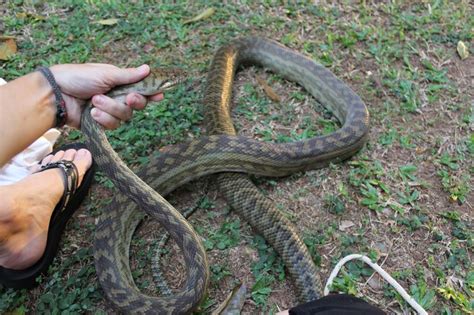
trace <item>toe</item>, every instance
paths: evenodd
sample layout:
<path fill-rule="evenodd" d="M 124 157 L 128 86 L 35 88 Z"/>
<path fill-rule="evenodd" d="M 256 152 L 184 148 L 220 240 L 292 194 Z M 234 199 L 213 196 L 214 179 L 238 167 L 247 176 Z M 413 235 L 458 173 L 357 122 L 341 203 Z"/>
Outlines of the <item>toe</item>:
<path fill-rule="evenodd" d="M 53 160 L 54 156 L 55 155 L 51 155 L 51 154 L 47 156 L 42 159 L 41 164 L 43 166 L 49 163 Z M 59 153 L 58 151 L 57 153 Z"/>
<path fill-rule="evenodd" d="M 81 149 L 77 150 L 73 149 L 69 149 L 65 151 L 59 151 L 53 155 L 49 155 L 44 158 L 41 163 L 42 166 L 62 160 L 72 161 L 76 166 L 78 170 L 79 174 L 79 185 L 83 177 L 87 170 L 91 167 L 92 163 L 92 156 L 90 152 L 86 149 Z M 40 170 L 39 164 L 37 168 L 33 172 Z"/>
<path fill-rule="evenodd" d="M 58 161 L 62 159 L 63 159 L 63 157 L 65 153 L 65 151 L 61 150 L 57 152 L 56 152 L 52 158 L 50 159 L 48 163 L 53 163 Z M 48 164 L 43 161 L 42 165 L 45 165 Z"/>
<path fill-rule="evenodd" d="M 76 166 L 78 170 L 80 179 L 82 182 L 82 178 L 88 169 L 91 167 L 92 163 L 92 156 L 90 152 L 86 149 L 81 149 L 76 152 L 76 153 L 74 157 L 73 162 Z"/>
<path fill-rule="evenodd" d="M 30 169 L 31 173 L 35 173 L 41 169 L 41 166 L 44 166 L 48 164 L 49 163 L 54 162 L 59 160 L 63 157 L 64 153 L 64 151 L 59 151 L 53 155 L 52 154 L 48 155 L 41 160 L 38 165 L 35 165 L 31 170 Z"/>
<path fill-rule="evenodd" d="M 73 161 L 77 152 L 75 149 L 69 149 L 65 151 L 64 154 L 61 159 L 64 160 L 69 161 Z"/>

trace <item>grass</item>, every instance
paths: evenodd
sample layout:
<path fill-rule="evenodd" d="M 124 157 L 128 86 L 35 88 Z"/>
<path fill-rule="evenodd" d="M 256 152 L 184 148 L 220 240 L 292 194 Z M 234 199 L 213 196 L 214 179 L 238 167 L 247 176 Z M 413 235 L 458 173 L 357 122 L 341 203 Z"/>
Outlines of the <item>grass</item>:
<path fill-rule="evenodd" d="M 166 99 L 135 115 L 133 121 L 108 134 L 109 139 L 126 162 L 135 168 L 144 167 L 160 147 L 204 134 L 202 94 L 202 82 L 214 51 L 235 37 L 256 34 L 271 37 L 318 60 L 350 85 L 368 105 L 371 117 L 371 136 L 366 148 L 348 162 L 282 179 L 257 179 L 259 186 L 298 227 L 325 280 L 338 260 L 348 253 L 365 253 L 381 264 L 429 311 L 444 314 L 473 313 L 474 271 L 472 267 L 473 232 L 472 185 L 474 152 L 472 70 L 474 66 L 473 56 L 461 61 L 456 52 L 457 42 L 462 40 L 473 53 L 473 6 L 467 1 L 426 1 L 414 3 L 408 1 L 354 2 L 287 3 L 240 1 L 222 3 L 217 1 L 173 2 L 152 3 L 144 1 L 64 1 L 16 0 L 4 4 L 0 32 L 15 37 L 19 51 L 9 60 L 0 62 L 0 77 L 10 80 L 32 71 L 38 66 L 72 62 L 106 62 L 124 66 L 134 66 L 146 62 L 153 66 L 178 65 L 191 72 L 191 81 L 199 87 L 191 90 L 184 86 L 166 95 Z M 271 248 L 231 211 L 215 191 L 215 185 L 204 180 L 185 186 L 169 197 L 180 208 L 200 208 L 190 220 L 204 239 L 212 266 L 212 278 L 208 297 L 201 306 L 201 313 L 209 313 L 239 281 L 246 281 L 250 290 L 244 312 L 249 313 L 260 311 L 271 312 L 297 304 L 293 290 L 280 261 Z M 100 174 L 91 196 L 69 225 L 57 258 L 39 287 L 30 291 L 0 289 L 0 313 L 110 313 L 110 306 L 98 284 L 93 266 L 92 244 L 96 221 L 114 194 L 114 187 Z M 338 123 L 301 88 L 263 70 L 251 68 L 239 73 L 234 96 L 236 124 L 240 133 L 268 141 L 287 142 L 332 132 Z M 369 281 L 370 273 L 362 264 L 348 264 L 332 290 L 363 296 L 389 313 L 406 312 L 410 309 L 396 293 L 375 276 Z M 151 238 L 159 235 L 152 223 L 143 226 L 134 240 L 132 264 L 136 281 L 145 292 L 156 293 L 149 271 Z M 277 105 L 267 98 L 255 79 L 256 74 L 263 77 L 284 101 Z M 212 5 L 217 11 L 207 19 L 191 24 L 182 23 Z M 175 274 L 168 274 L 172 284 L 179 285 L 184 277 L 183 267 L 178 264 Z M 81 132 L 66 130 L 64 142 L 81 140 Z M 180 261 L 173 246 L 165 261 Z M 100 25 L 99 20 L 117 18 L 116 25 Z M 342 228 L 341 221 L 350 221 L 355 224 L 347 229 Z"/>

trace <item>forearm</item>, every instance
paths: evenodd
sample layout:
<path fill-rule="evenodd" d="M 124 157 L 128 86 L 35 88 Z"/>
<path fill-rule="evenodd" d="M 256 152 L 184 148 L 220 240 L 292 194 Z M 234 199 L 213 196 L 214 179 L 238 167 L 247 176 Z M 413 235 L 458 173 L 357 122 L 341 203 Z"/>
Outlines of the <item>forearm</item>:
<path fill-rule="evenodd" d="M 14 156 L 27 147 L 48 130 L 54 126 L 56 110 L 54 94 L 51 87 L 42 74 L 38 72 L 34 72 L 10 82 L 0 87 L 0 167 L 6 163 Z"/>
<path fill-rule="evenodd" d="M 123 85 L 137 82 L 145 78 L 150 72 L 150 68 L 146 65 L 136 68 L 129 68 L 123 69 L 109 64 L 85 64 L 79 65 L 70 64 L 52 66 L 50 69 L 62 93 L 67 113 L 67 124 L 72 127 L 79 127 L 83 107 L 88 99 L 92 99 L 95 110 L 92 116 L 100 125 L 107 129 L 112 129 L 118 127 L 121 121 L 125 121 L 131 118 L 133 109 L 143 109 L 147 103 L 147 98 L 137 93 L 129 93 L 124 102 L 101 95 L 118 85 Z M 39 72 L 34 72 L 0 87 L 0 167 L 25 148 L 56 124 L 56 106 L 53 91 L 47 79 Z M 150 99 L 157 101 L 163 98 L 162 92 L 150 97 Z M 96 96 L 95 102 L 93 96 Z"/>

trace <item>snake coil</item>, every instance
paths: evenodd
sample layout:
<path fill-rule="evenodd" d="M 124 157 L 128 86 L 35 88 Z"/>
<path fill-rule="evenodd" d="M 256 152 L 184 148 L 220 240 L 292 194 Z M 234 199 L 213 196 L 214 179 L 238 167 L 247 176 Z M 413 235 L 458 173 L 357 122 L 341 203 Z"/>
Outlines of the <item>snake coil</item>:
<path fill-rule="evenodd" d="M 209 72 L 205 102 L 211 109 L 206 112 L 209 129 L 217 134 L 163 148 L 160 155 L 136 175 L 125 165 L 111 147 L 103 131 L 90 116 L 90 108 L 86 109 L 81 121 L 82 129 L 96 161 L 122 193 L 116 195 L 112 203 L 101 217 L 95 234 L 94 255 L 98 279 L 108 298 L 118 308 L 126 313 L 163 314 L 182 314 L 191 312 L 202 299 L 207 287 L 209 276 L 207 258 L 199 237 L 181 214 L 162 197 L 185 183 L 208 174 L 223 173 L 218 179 L 221 188 L 229 201 L 275 248 L 283 258 L 296 284 L 299 299 L 303 302 L 317 297 L 322 288 L 314 265 L 304 245 L 296 234 L 293 226 L 288 222 L 261 196 L 244 175 L 227 173 L 245 173 L 266 176 L 286 176 L 295 172 L 319 168 L 348 158 L 357 152 L 367 140 L 369 116 L 366 107 L 357 94 L 324 67 L 305 56 L 269 39 L 254 37 L 248 37 L 235 40 L 217 51 Z M 334 113 L 343 126 L 332 134 L 295 142 L 279 144 L 263 142 L 236 135 L 230 119 L 231 95 L 234 74 L 238 66 L 245 63 L 263 66 L 302 86 L 319 102 Z M 159 297 L 147 296 L 140 292 L 133 280 L 129 264 L 129 247 L 132 236 L 143 215 L 140 209 L 158 220 L 176 242 L 183 253 L 187 271 L 186 283 L 171 296 Z M 146 79 L 133 85 L 139 94 L 148 83 Z"/>

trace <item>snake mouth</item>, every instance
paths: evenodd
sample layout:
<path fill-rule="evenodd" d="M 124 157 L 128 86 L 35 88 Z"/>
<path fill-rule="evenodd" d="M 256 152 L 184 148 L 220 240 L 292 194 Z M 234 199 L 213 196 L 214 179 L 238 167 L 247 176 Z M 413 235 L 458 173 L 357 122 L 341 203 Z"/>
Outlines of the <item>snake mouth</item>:
<path fill-rule="evenodd" d="M 161 85 L 160 90 L 165 91 L 170 89 L 176 85 L 176 83 L 171 81 L 166 81 Z"/>

